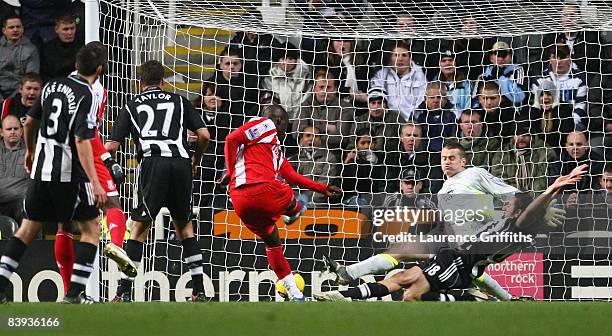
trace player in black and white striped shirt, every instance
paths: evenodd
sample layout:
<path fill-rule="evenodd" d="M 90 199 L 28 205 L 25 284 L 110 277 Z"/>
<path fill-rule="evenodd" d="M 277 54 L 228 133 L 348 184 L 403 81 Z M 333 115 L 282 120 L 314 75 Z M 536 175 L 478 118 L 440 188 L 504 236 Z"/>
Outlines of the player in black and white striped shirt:
<path fill-rule="evenodd" d="M 20 228 L 8 244 L 0 261 L 0 301 L 6 301 L 5 290 L 12 274 L 18 266 L 27 246 L 40 230 L 43 222 L 77 222 L 81 232 L 81 242 L 74 259 L 74 272 L 71 278 L 70 288 L 63 301 L 69 303 L 92 303 L 85 297 L 83 292 L 89 276 L 92 271 L 100 235 L 100 228 L 97 221 L 99 213 L 97 206 L 105 203 L 107 196 L 99 181 L 95 170 L 90 140 L 94 138 L 98 106 L 89 86 L 101 75 L 107 61 L 105 51 L 89 43 L 79 51 L 76 58 L 77 75 L 53 80 L 46 84 L 38 101 L 29 112 L 24 127 L 26 148 L 25 167 L 32 179 L 28 187 L 24 203 L 24 219 Z"/>
<path fill-rule="evenodd" d="M 139 165 L 136 187 L 137 195 L 131 214 L 133 221 L 130 239 L 125 243 L 125 252 L 137 266 L 142 259 L 144 244 L 152 222 L 164 206 L 168 208 L 178 236 L 182 242 L 184 259 L 191 272 L 193 289 L 192 301 L 205 301 L 203 278 L 202 256 L 194 234 L 191 221 L 192 211 L 192 178 L 207 146 L 210 136 L 202 117 L 188 100 L 179 95 L 162 90 L 164 71 L 163 65 L 157 61 L 147 61 L 142 65 L 140 82 L 142 91 L 131 99 L 120 112 L 116 120 L 109 140 L 105 145 L 110 153 L 114 154 L 129 134 L 137 144 Z M 132 279 L 122 277 L 115 301 L 131 301 Z M 187 129 L 195 132 L 198 138 L 196 150 L 192 158 L 188 150 Z"/>
<path fill-rule="evenodd" d="M 318 293 L 314 295 L 315 299 L 322 301 L 350 301 L 354 299 L 365 299 L 373 297 L 382 297 L 405 288 L 403 299 L 409 301 L 416 301 L 425 299 L 432 300 L 451 297 L 440 295 L 440 291 L 451 289 L 465 289 L 470 287 L 474 279 L 482 275 L 486 266 L 490 264 L 500 262 L 513 253 L 518 251 L 525 245 L 515 240 L 507 240 L 490 243 L 478 241 L 462 248 L 443 248 L 434 257 L 423 262 L 416 267 L 405 270 L 388 279 L 375 283 L 367 283 L 347 290 Z M 553 198 L 567 186 L 573 185 L 581 180 L 582 176 L 587 172 L 587 165 L 581 165 L 567 175 L 559 177 L 545 192 L 524 206 L 525 201 L 515 196 L 511 199 L 505 210 L 503 219 L 497 223 L 499 232 L 518 233 L 536 233 L 540 230 L 543 223 L 561 225 L 565 218 L 564 214 L 555 211 L 556 218 L 547 218 L 549 207 L 555 203 Z"/>

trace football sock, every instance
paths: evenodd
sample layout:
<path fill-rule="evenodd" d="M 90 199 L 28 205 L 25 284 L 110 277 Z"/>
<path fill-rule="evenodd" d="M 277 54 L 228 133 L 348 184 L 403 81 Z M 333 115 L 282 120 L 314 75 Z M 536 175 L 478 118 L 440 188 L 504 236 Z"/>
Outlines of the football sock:
<path fill-rule="evenodd" d="M 0 259 L 0 293 L 5 292 L 6 288 L 8 285 L 10 277 L 17 268 L 20 260 L 24 253 L 27 247 L 20 239 L 16 237 L 12 237 L 7 244 L 4 254 Z"/>
<path fill-rule="evenodd" d="M 123 247 L 126 229 L 126 218 L 124 214 L 120 209 L 116 208 L 109 208 L 106 213 L 106 220 L 112 242 L 119 247 Z"/>
<path fill-rule="evenodd" d="M 70 287 L 70 284 L 73 271 L 74 259 L 74 247 L 73 236 L 71 232 L 60 230 L 58 230 L 55 237 L 54 248 L 55 257 L 64 286 L 64 294 L 67 294 Z"/>
<path fill-rule="evenodd" d="M 301 298 L 304 296 L 297 286 L 297 284 L 294 276 L 291 272 L 290 274 L 281 279 L 281 281 L 285 287 L 287 291 L 289 298 Z"/>
<path fill-rule="evenodd" d="M 287 216 L 292 217 L 299 213 L 302 208 L 302 204 L 298 201 L 296 199 L 295 206 L 286 213 Z"/>
<path fill-rule="evenodd" d="M 184 260 L 188 267 L 189 268 L 192 280 L 192 287 L 193 285 L 192 293 L 196 294 L 204 292 L 203 281 L 203 274 L 202 255 L 198 245 L 195 237 L 191 237 L 183 240 L 182 243 Z"/>
<path fill-rule="evenodd" d="M 133 239 L 128 239 L 125 245 L 125 251 L 128 256 L 134 263 L 138 269 L 142 259 L 144 243 Z M 128 278 L 125 274 L 121 273 L 121 279 L 119 280 L 118 295 L 126 292 L 131 292 L 132 288 L 133 278 Z"/>
<path fill-rule="evenodd" d="M 398 261 L 395 258 L 388 254 L 381 254 L 375 255 L 355 264 L 346 267 L 347 272 L 353 279 L 357 279 L 365 275 L 382 273 L 386 271 L 390 270 L 394 268 L 398 265 Z"/>
<path fill-rule="evenodd" d="M 473 280 L 473 283 L 480 288 L 484 289 L 486 291 L 497 298 L 503 301 L 509 301 L 513 298 L 509 293 L 500 286 L 498 282 L 489 275 L 487 273 L 483 273 L 481 276 Z"/>
<path fill-rule="evenodd" d="M 69 297 L 75 297 L 84 291 L 90 275 L 93 270 L 93 265 L 96 255 L 98 246 L 88 243 L 80 242 L 77 247 L 77 250 L 74 259 L 74 265 L 69 290 L 65 295 Z"/>
<path fill-rule="evenodd" d="M 434 292 L 429 292 L 421 295 L 421 301 L 437 301 L 444 302 L 467 301 L 476 301 L 475 297 L 471 295 L 462 295 L 458 294 L 456 295 L 444 293 Z"/>
<path fill-rule="evenodd" d="M 345 290 L 340 292 L 343 296 L 348 297 L 352 299 L 366 299 L 374 297 L 383 297 L 389 294 L 389 290 L 385 285 L 378 283 L 366 283 L 356 287 Z"/>
<path fill-rule="evenodd" d="M 285 258 L 282 245 L 281 246 L 271 247 L 266 247 L 266 253 L 269 265 L 276 274 L 278 279 L 282 279 L 291 274 L 292 270 L 286 258 Z"/>

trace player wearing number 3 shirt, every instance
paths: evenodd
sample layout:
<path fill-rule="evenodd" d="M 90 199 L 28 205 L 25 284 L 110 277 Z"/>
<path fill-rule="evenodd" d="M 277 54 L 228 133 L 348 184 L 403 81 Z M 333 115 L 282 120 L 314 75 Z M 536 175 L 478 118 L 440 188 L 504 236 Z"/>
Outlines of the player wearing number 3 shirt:
<path fill-rule="evenodd" d="M 277 127 L 285 127 L 287 115 L 283 108 L 277 105 L 267 106 L 263 113 L 266 117 L 253 118 L 245 124 L 227 136 L 225 146 L 225 157 L 227 172 L 222 180 L 229 183 L 229 191 L 236 213 L 248 228 L 265 242 L 268 261 L 270 266 L 287 289 L 289 297 L 292 301 L 303 301 L 303 295 L 297 287 L 289 264 L 284 256 L 276 222 L 282 215 L 286 215 L 285 222 L 289 224 L 295 221 L 305 209 L 296 199 L 292 189 L 286 182 L 279 180 L 279 176 L 291 184 L 330 196 L 340 191 L 337 187 L 320 184 L 297 173 L 286 159 L 281 149 L 277 133 Z"/>

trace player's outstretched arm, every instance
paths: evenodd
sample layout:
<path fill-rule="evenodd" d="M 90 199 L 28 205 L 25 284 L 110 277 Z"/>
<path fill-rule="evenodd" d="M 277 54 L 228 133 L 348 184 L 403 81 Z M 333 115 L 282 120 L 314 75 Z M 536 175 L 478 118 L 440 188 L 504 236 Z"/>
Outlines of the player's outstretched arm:
<path fill-rule="evenodd" d="M 552 198 L 555 196 L 567 186 L 575 184 L 581 180 L 583 175 L 587 172 L 588 165 L 582 165 L 575 168 L 570 174 L 558 177 L 546 190 L 546 191 L 534 199 L 521 214 L 517 220 L 516 227 L 523 227 L 532 223 L 537 222 L 536 218 L 543 219 L 548 216 L 547 210 L 555 205 L 556 201 Z M 564 216 L 564 210 L 558 208 L 558 213 L 549 214 L 552 217 L 557 217 L 557 218 L 546 219 L 554 222 L 546 224 L 549 226 L 557 226 L 562 223 Z"/>
<path fill-rule="evenodd" d="M 320 193 L 330 197 L 340 193 L 342 191 L 336 186 L 328 185 L 319 183 L 296 172 L 289 162 L 285 159 L 281 165 L 280 174 L 289 184 L 294 185 Z"/>

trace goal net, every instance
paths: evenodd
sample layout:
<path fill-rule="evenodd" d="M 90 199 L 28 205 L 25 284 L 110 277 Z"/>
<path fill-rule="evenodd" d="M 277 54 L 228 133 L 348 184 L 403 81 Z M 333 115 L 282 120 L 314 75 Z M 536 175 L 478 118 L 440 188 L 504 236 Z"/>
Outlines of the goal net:
<path fill-rule="evenodd" d="M 280 300 L 274 289 L 275 274 L 267 267 L 264 245 L 239 222 L 225 188 L 214 183 L 224 172 L 223 144 L 226 135 L 270 104 L 281 104 L 290 116 L 282 149 L 297 171 L 318 181 L 342 186 L 343 196 L 329 200 L 296 188 L 296 196 L 308 204 L 308 211 L 291 227 L 279 222 L 279 230 L 290 265 L 306 279 L 306 295 L 334 288 L 320 261 L 324 254 L 348 266 L 388 249 L 392 239 L 431 230 L 433 224 L 424 216 L 411 212 L 411 218 L 384 218 L 385 209 L 437 209 L 435 196 L 444 181 L 439 154 L 444 143 L 453 139 L 466 148 L 468 165 L 480 167 L 521 190 L 535 194 L 544 190 L 555 177 L 582 162 L 589 164 L 588 176 L 578 185 L 565 191 L 558 204 L 568 211 L 565 225 L 539 232 L 533 245 L 486 270 L 513 295 L 546 300 L 609 300 L 612 296 L 610 252 L 612 199 L 610 151 L 612 128 L 612 7 L 608 1 L 479 1 L 289 0 L 257 2 L 236 0 L 142 1 L 100 1 L 100 6 L 100 39 L 109 47 L 110 67 L 103 81 L 110 94 L 103 133 L 107 135 L 120 108 L 138 91 L 139 65 L 154 58 L 166 66 L 165 89 L 188 97 L 201 112 L 211 131 L 212 140 L 194 182 L 194 226 L 205 261 L 205 294 L 220 301 L 251 301 Z M 151 231 L 133 296 L 138 300 L 184 301 L 191 293 L 189 270 L 182 264 L 182 248 L 171 228 L 167 212 L 162 211 Z M 132 141 L 123 145 L 119 158 L 127 173 L 127 181 L 120 189 L 126 213 L 131 206 L 137 162 Z M 113 299 L 119 274 L 114 264 L 101 257 L 100 298 Z M 373 281 L 394 274 L 395 270 L 385 274 L 364 276 L 362 281 Z"/>

